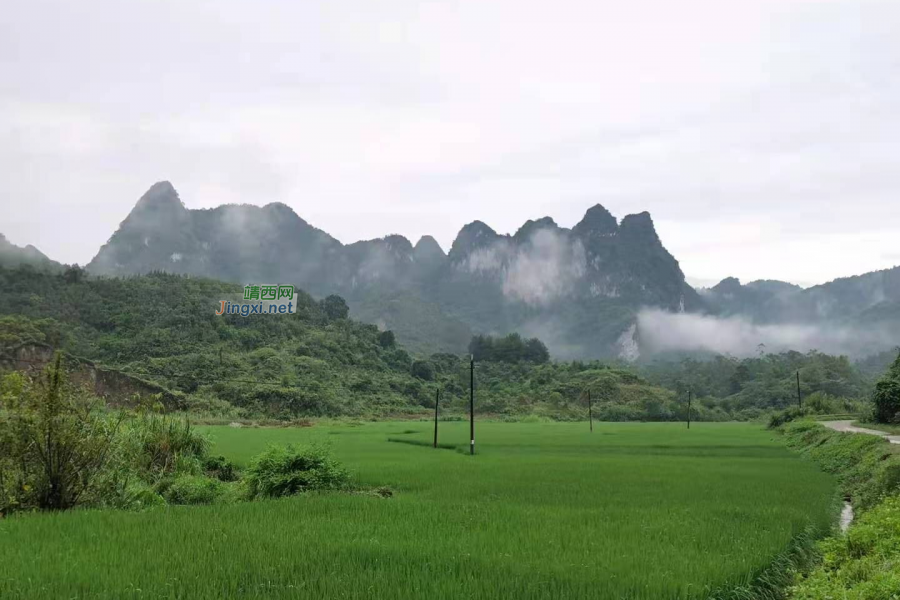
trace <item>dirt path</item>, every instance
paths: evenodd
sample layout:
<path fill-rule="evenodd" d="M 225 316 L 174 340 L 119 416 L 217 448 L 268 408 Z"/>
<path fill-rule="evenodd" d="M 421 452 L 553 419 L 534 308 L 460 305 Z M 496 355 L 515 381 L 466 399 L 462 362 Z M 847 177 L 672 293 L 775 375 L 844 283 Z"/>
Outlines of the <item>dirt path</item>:
<path fill-rule="evenodd" d="M 837 421 L 824 421 L 823 423 L 825 426 L 837 431 L 844 432 L 861 433 L 880 436 L 886 438 L 893 444 L 900 444 L 900 435 L 891 435 L 885 432 L 872 429 L 863 428 L 852 425 L 852 420 L 839 420 Z"/>

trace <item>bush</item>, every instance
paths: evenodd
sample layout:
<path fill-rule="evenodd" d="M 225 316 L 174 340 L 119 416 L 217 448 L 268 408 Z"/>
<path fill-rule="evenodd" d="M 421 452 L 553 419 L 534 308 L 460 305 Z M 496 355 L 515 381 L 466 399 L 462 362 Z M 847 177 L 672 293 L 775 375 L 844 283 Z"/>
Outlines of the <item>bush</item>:
<path fill-rule="evenodd" d="M 181 475 L 167 482 L 166 486 L 161 486 L 163 490 L 162 496 L 172 504 L 190 505 L 211 504 L 222 494 L 223 485 L 219 480 L 204 476 L 188 475 Z"/>
<path fill-rule="evenodd" d="M 380 333 L 378 337 L 378 342 L 381 347 L 386 349 L 394 347 L 396 344 L 396 340 L 394 332 L 390 330 L 385 331 Z"/>
<path fill-rule="evenodd" d="M 415 360 L 411 366 L 411 374 L 412 376 L 425 381 L 432 381 L 435 376 L 435 370 L 434 366 L 430 361 L 424 360 Z"/>
<path fill-rule="evenodd" d="M 203 468 L 208 475 L 224 482 L 232 482 L 238 480 L 238 469 L 234 464 L 223 456 L 212 456 L 206 458 L 203 464 Z"/>
<path fill-rule="evenodd" d="M 875 407 L 875 418 L 877 422 L 887 424 L 900 422 L 900 356 L 898 356 L 889 370 L 879 382 L 877 383 L 873 399 Z"/>
<path fill-rule="evenodd" d="M 341 489 L 349 486 L 349 474 L 338 462 L 333 459 L 327 449 L 321 446 L 300 447 L 290 446 L 271 446 L 263 453 L 254 459 L 247 471 L 244 479 L 249 497 L 277 497 L 288 496 L 308 491 Z"/>
<path fill-rule="evenodd" d="M 785 424 L 812 414 L 811 410 L 807 408 L 791 407 L 786 409 L 772 413 L 769 419 L 768 428 L 773 429 L 777 428 Z"/>
<path fill-rule="evenodd" d="M 110 418 L 100 410 L 102 402 L 87 392 L 68 383 L 61 365 L 61 358 L 58 353 L 53 364 L 36 381 L 18 373 L 12 373 L 0 379 L 0 515 L 15 510 L 34 508 L 50 510 L 65 510 L 75 506 L 91 495 L 107 467 L 119 434 L 120 421 Z"/>
<path fill-rule="evenodd" d="M 209 441 L 195 430 L 186 419 L 146 413 L 140 415 L 129 423 L 126 433 L 126 446 L 132 464 L 146 476 L 156 477 L 176 472 L 198 472 L 208 450 Z"/>

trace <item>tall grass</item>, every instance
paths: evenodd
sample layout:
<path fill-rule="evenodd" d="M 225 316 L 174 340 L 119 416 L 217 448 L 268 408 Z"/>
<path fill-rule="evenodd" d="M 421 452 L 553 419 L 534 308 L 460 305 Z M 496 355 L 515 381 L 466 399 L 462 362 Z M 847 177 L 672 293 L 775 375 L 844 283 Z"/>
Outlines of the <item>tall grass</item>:
<path fill-rule="evenodd" d="M 360 486 L 388 485 L 396 492 L 392 498 L 334 493 L 211 507 L 171 507 L 138 513 L 99 511 L 24 516 L 0 521 L 0 597 L 5 598 L 500 598 L 697 599 L 758 580 L 772 561 L 806 530 L 818 535 L 831 528 L 835 515 L 835 480 L 787 450 L 770 432 L 741 424 L 697 424 L 689 431 L 676 424 L 601 424 L 590 434 L 584 424 L 479 424 L 476 457 L 468 456 L 468 423 L 442 423 L 440 442 L 460 448 L 456 451 L 387 441 L 396 437 L 426 443 L 433 435 L 429 424 L 380 423 L 367 425 L 281 429 L 206 428 L 217 452 L 245 466 L 271 443 L 329 443 Z"/>

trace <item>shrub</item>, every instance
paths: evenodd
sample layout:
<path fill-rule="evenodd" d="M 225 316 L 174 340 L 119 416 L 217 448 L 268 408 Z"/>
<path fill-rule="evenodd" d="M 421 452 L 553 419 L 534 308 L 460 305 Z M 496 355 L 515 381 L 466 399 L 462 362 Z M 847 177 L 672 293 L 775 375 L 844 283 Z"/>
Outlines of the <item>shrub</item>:
<path fill-rule="evenodd" d="M 396 340 L 394 332 L 390 330 L 385 331 L 380 333 L 378 337 L 378 342 L 381 347 L 386 349 L 394 347 L 396 344 Z"/>
<path fill-rule="evenodd" d="M 14 510 L 31 508 L 62 510 L 74 507 L 89 495 L 100 479 L 110 460 L 111 452 L 119 433 L 120 421 L 110 418 L 101 411 L 102 402 L 84 390 L 69 384 L 61 367 L 61 357 L 58 353 L 54 362 L 36 381 L 15 372 L 0 380 L 0 514 Z"/>
<path fill-rule="evenodd" d="M 176 472 L 195 471 L 199 470 L 199 465 L 191 465 L 205 459 L 210 442 L 195 430 L 186 419 L 146 413 L 140 415 L 129 423 L 127 431 L 127 450 L 134 466 L 146 474 L 161 475 Z"/>
<path fill-rule="evenodd" d="M 168 482 L 164 487 L 163 495 L 169 503 L 176 504 L 189 505 L 210 504 L 220 496 L 223 490 L 223 484 L 219 480 L 204 476 L 188 475 L 181 475 Z"/>
<path fill-rule="evenodd" d="M 234 464 L 223 456 L 211 456 L 204 459 L 203 467 L 206 473 L 210 476 L 224 482 L 232 482 L 238 480 L 238 469 Z"/>
<path fill-rule="evenodd" d="M 434 366 L 430 361 L 424 360 L 415 360 L 411 366 L 411 374 L 412 376 L 425 381 L 432 381 L 435 376 L 435 370 Z"/>
<path fill-rule="evenodd" d="M 875 408 L 875 417 L 878 423 L 895 423 L 900 422 L 900 358 L 898 358 L 890 372 L 876 384 L 876 389 L 873 397 Z"/>
<path fill-rule="evenodd" d="M 315 490 L 329 490 L 345 488 L 349 486 L 349 474 L 338 462 L 333 459 L 327 449 L 321 446 L 300 447 L 290 446 L 271 446 L 253 461 L 247 471 L 244 479 L 249 497 L 282 497 Z"/>
<path fill-rule="evenodd" d="M 123 481 L 105 479 L 106 485 L 98 485 L 92 492 L 89 497 L 85 498 L 85 504 L 95 507 L 112 508 L 126 510 L 141 510 L 166 505 L 166 500 L 151 486 L 136 477 Z"/>
<path fill-rule="evenodd" d="M 769 419 L 768 428 L 774 429 L 785 424 L 812 414 L 811 410 L 807 408 L 790 407 L 786 409 L 772 413 Z"/>

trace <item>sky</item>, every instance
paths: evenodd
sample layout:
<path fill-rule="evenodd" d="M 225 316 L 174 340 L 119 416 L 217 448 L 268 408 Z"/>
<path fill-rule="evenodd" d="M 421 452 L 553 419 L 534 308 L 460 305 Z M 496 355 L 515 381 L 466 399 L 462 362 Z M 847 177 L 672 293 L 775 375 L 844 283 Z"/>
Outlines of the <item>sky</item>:
<path fill-rule="evenodd" d="M 478 218 L 504 234 L 545 215 L 570 228 L 597 202 L 617 216 L 648 210 L 664 243 L 694 284 L 711 284 L 724 277 L 779 279 L 809 285 L 900 264 L 900 3 L 892 0 L 631 0 L 477 1 L 339 0 L 154 0 L 5 0 L 0 27 L 0 231 L 18 245 L 33 244 L 59 262 L 89 262 L 150 184 L 169 179 L 188 208 L 209 208 L 225 203 L 288 203 L 301 217 L 346 243 L 398 233 L 413 240 L 432 234 L 447 251 L 461 226 Z"/>

